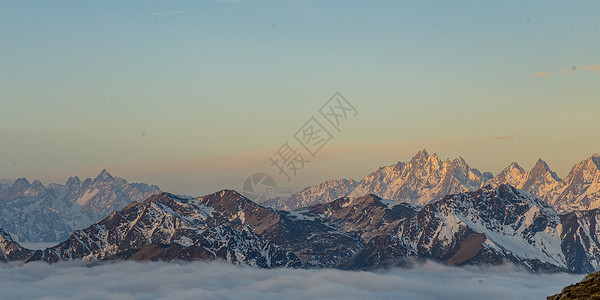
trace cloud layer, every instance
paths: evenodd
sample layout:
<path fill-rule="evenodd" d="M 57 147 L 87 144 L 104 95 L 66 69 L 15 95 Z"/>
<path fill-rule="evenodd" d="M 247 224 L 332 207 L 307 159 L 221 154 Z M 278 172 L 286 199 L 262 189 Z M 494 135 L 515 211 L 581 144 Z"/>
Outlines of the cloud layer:
<path fill-rule="evenodd" d="M 43 263 L 32 263 L 24 265 L 6 264 L 0 266 L 0 288 L 3 297 L 17 299 L 82 299 L 238 299 L 242 298 L 279 299 L 431 299 L 542 299 L 549 295 L 557 293 L 565 286 L 581 280 L 584 275 L 560 274 L 547 274 L 533 275 L 509 265 L 491 268 L 472 267 L 466 268 L 454 268 L 427 262 L 412 269 L 398 269 L 373 272 L 352 272 L 329 269 L 323 270 L 301 270 L 287 269 L 265 270 L 219 262 L 205 263 L 172 263 L 158 262 L 148 263 L 120 262 L 93 266 L 72 262 L 50 265 Z"/>

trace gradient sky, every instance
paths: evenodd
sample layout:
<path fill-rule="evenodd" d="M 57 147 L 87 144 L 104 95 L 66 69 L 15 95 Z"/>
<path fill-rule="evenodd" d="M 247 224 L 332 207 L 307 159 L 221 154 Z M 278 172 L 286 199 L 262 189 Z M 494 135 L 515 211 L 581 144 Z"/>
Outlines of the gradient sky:
<path fill-rule="evenodd" d="M 26 178 L 63 183 L 70 176 L 91 177 L 105 168 L 118 177 L 157 184 L 168 191 L 199 196 L 223 188 L 240 189 L 243 180 L 253 172 L 272 172 L 282 192 L 291 191 L 332 178 L 361 178 L 378 167 L 409 159 L 423 147 L 444 159 L 462 156 L 473 167 L 496 173 L 515 160 L 528 170 L 540 156 L 563 178 L 572 165 L 600 151 L 598 132 L 600 105 L 600 2 L 596 1 L 497 1 L 132 1 L 0 1 L 0 178 Z M 267 159 L 312 116 L 318 116 L 318 108 L 337 90 L 360 112 L 288 184 Z"/>

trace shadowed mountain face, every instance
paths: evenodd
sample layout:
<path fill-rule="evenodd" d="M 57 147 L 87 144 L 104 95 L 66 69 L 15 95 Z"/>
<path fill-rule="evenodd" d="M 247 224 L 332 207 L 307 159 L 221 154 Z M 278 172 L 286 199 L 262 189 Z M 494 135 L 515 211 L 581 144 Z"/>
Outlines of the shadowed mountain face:
<path fill-rule="evenodd" d="M 0 262 L 19 261 L 27 259 L 33 252 L 32 250 L 26 249 L 13 240 L 11 236 L 6 232 L 2 229 L 0 229 Z"/>
<path fill-rule="evenodd" d="M 453 160 L 441 161 L 436 154 L 430 155 L 424 150 L 419 152 L 407 163 L 403 162 L 380 168 L 359 181 L 345 179 L 328 181 L 305 189 L 288 197 L 283 197 L 267 201 L 265 205 L 278 209 L 291 210 L 315 204 L 328 202 L 344 196 L 359 196 L 367 194 L 374 194 L 384 199 L 400 202 L 422 205 L 441 199 L 446 195 L 476 190 L 486 185 L 497 186 L 506 184 L 528 192 L 543 200 L 561 213 L 577 210 L 600 208 L 600 157 L 596 154 L 575 166 L 565 179 L 561 180 L 541 158 L 530 171 L 526 171 L 516 163 L 511 164 L 495 177 L 489 172 L 483 173 L 470 167 L 461 157 Z"/>
<path fill-rule="evenodd" d="M 279 267 L 333 267 L 351 269 L 369 269 L 404 263 L 407 259 L 418 258 L 432 259 L 449 265 L 514 263 L 535 271 L 555 271 L 588 272 L 600 269 L 600 253 L 595 222 L 599 212 L 574 213 L 560 216 L 544 202 L 526 193 L 507 185 L 495 187 L 490 186 L 474 191 L 450 195 L 422 207 L 384 200 L 374 195 L 352 198 L 347 197 L 293 211 L 279 211 L 263 207 L 247 199 L 234 191 L 226 190 L 199 198 L 184 198 L 165 193 L 151 197 L 142 203 L 133 203 L 85 229 L 74 232 L 69 239 L 52 248 L 34 252 L 27 260 L 53 262 L 76 259 L 100 260 L 113 259 L 154 260 L 176 260 L 219 259 L 266 268 Z"/>
<path fill-rule="evenodd" d="M 133 201 L 142 201 L 152 195 L 160 192 L 157 186 L 150 186 L 146 184 L 129 183 L 122 178 L 114 177 L 104 169 L 95 179 L 88 178 L 82 182 L 78 177 L 71 177 L 64 185 L 52 184 L 45 186 L 39 181 L 30 182 L 24 178 L 17 179 L 11 186 L 3 186 L 0 190 L 0 227 L 11 233 L 16 240 L 24 242 L 52 242 L 66 239 L 75 230 L 84 228 L 95 222 L 99 221 L 113 211 L 121 209 Z"/>

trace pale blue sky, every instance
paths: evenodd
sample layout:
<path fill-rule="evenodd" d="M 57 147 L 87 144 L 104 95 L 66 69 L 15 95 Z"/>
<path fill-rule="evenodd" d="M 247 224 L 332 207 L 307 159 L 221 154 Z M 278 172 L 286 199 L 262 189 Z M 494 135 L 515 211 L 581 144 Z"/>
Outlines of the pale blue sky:
<path fill-rule="evenodd" d="M 87 1 L 0 1 L 0 178 L 25 177 L 50 182 L 64 182 L 69 175 L 94 176 L 105 167 L 115 175 L 156 184 L 169 191 L 198 195 L 226 187 L 238 189 L 246 175 L 260 171 L 276 173 L 267 160 L 336 91 L 340 91 L 360 112 L 288 185 L 282 177 L 278 182 L 282 190 L 292 190 L 330 178 L 348 177 L 358 179 L 380 166 L 406 160 L 423 147 L 443 158 L 461 155 L 474 167 L 496 173 L 515 160 L 528 169 L 541 156 L 563 177 L 573 164 L 600 150 L 600 140 L 597 135 L 600 92 L 600 54 L 600 2 L 580 1 L 576 5 L 565 1 L 501 1 L 404 2 L 400 1 Z M 539 72 L 553 75 L 534 77 Z"/>

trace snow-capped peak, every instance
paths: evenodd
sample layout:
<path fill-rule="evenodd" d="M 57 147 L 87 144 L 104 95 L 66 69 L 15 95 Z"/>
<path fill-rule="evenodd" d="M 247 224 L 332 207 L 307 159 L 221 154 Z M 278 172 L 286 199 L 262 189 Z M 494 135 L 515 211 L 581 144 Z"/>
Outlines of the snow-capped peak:
<path fill-rule="evenodd" d="M 78 177 L 70 177 L 65 185 L 57 184 L 43 185 L 39 180 L 35 180 L 31 185 L 26 178 L 20 178 L 11 186 L 0 191 L 0 200 L 3 205 L 0 217 L 0 226 L 13 235 L 17 241 L 39 242 L 44 241 L 54 241 L 65 238 L 74 230 L 83 228 L 104 217 L 113 211 L 120 209 L 133 201 L 141 201 L 152 195 L 160 192 L 159 187 L 135 183 L 130 184 L 124 179 L 110 175 L 111 174 L 104 170 L 93 180 L 89 178 L 82 183 Z"/>
<path fill-rule="evenodd" d="M 524 171 L 524 169 L 516 162 L 512 162 L 508 167 L 507 169 L 512 170 Z"/>
<path fill-rule="evenodd" d="M 114 179 L 112 175 L 105 169 L 103 169 L 101 173 L 94 179 L 94 182 L 104 182 L 111 181 Z"/>

